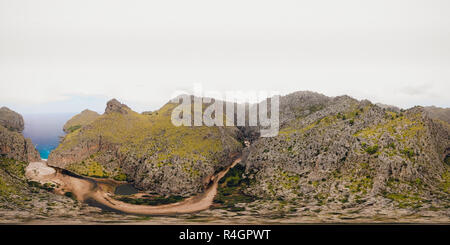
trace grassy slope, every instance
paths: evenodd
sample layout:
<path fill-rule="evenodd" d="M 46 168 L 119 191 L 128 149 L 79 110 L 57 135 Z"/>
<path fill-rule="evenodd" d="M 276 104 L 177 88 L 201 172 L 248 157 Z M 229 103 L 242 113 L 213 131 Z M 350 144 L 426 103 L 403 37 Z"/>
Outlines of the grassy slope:
<path fill-rule="evenodd" d="M 100 115 L 96 112 L 88 110 L 84 110 L 83 112 L 74 116 L 68 121 L 66 123 L 63 128 L 65 132 L 69 133 L 74 131 L 82 127 L 83 126 L 88 124 L 96 120 Z"/>
<path fill-rule="evenodd" d="M 175 160 L 183 159 L 183 170 L 193 177 L 199 177 L 200 172 L 191 166 L 197 161 L 216 166 L 224 160 L 224 149 L 229 147 L 233 151 L 239 151 L 243 145 L 227 133 L 223 134 L 217 127 L 175 127 L 171 122 L 171 113 L 176 104 L 169 103 L 150 115 L 143 115 L 130 110 L 125 114 L 116 113 L 104 114 L 90 124 L 67 135 L 59 147 L 55 149 L 55 153 L 68 151 L 87 141 L 97 141 L 101 138 L 102 142 L 118 146 L 118 152 L 124 156 L 131 156 L 135 159 L 150 159 L 157 168 L 173 164 Z M 122 180 L 126 179 L 120 168 L 110 169 L 105 169 L 105 163 L 97 159 L 97 155 L 93 154 L 82 161 L 70 164 L 67 168 L 81 174 L 99 177 L 111 177 Z"/>
<path fill-rule="evenodd" d="M 0 208 L 5 209 L 18 209 L 25 208 L 29 205 L 31 205 L 32 197 L 33 193 L 39 193 L 39 190 L 42 186 L 36 183 L 28 182 L 25 176 L 25 168 L 27 163 L 18 161 L 11 159 L 2 157 L 0 160 Z"/>

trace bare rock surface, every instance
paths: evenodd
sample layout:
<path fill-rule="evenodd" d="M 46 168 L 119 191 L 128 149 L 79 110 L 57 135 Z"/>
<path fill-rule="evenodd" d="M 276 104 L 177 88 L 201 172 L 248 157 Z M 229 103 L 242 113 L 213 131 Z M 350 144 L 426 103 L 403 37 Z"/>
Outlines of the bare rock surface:
<path fill-rule="evenodd" d="M 31 139 L 25 139 L 21 132 L 22 132 L 24 128 L 24 124 L 22 116 L 16 112 L 12 111 L 5 107 L 0 108 L 0 156 L 14 159 L 27 162 L 40 160 L 40 156 L 32 143 Z"/>
<path fill-rule="evenodd" d="M 105 110 L 105 114 L 108 114 L 116 112 L 116 113 L 127 114 L 130 109 L 129 107 L 124 104 L 120 103 L 118 100 L 114 99 L 113 99 L 109 101 L 108 100 L 107 105 Z"/>
<path fill-rule="evenodd" d="M 18 132 L 22 132 L 24 129 L 24 121 L 22 116 L 6 107 L 1 107 L 0 110 L 0 125 L 12 131 Z"/>
<path fill-rule="evenodd" d="M 367 101 L 359 101 L 347 96 L 327 97 L 312 93 L 306 92 L 290 94 L 281 99 L 280 114 L 282 124 L 279 136 L 271 138 L 261 138 L 254 141 L 246 154 L 246 172 L 244 178 L 249 183 L 245 193 L 260 198 L 272 200 L 280 199 L 294 204 L 311 206 L 313 204 L 321 208 L 337 205 L 342 208 L 358 207 L 372 209 L 374 205 L 391 203 L 394 209 L 415 211 L 432 210 L 447 210 L 450 202 L 449 195 L 449 166 L 447 161 L 450 145 L 450 130 L 448 124 L 430 118 L 423 107 L 416 107 L 403 111 L 398 111 L 380 107 Z"/>

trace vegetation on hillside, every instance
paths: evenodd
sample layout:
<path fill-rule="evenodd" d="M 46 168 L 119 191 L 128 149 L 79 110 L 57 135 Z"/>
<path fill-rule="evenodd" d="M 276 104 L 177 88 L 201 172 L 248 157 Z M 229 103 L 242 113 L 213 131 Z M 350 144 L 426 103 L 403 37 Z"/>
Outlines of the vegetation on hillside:
<path fill-rule="evenodd" d="M 52 153 L 51 157 L 62 156 L 67 152 L 71 152 L 82 146 L 97 144 L 97 149 L 79 158 L 64 166 L 80 174 L 99 177 L 109 177 L 117 179 L 126 179 L 124 175 L 145 189 L 148 185 L 157 186 L 162 182 L 171 181 L 170 176 L 177 173 L 178 178 L 185 178 L 186 185 L 195 185 L 200 188 L 201 179 L 212 173 L 217 169 L 226 164 L 230 154 L 241 151 L 242 145 L 235 137 L 233 129 L 202 126 L 189 127 L 185 126 L 175 127 L 171 121 L 171 112 L 178 104 L 168 103 L 159 110 L 151 114 L 139 114 L 126 107 L 126 113 L 114 112 L 102 115 L 92 122 L 66 135 L 61 144 Z M 165 171 L 170 171 L 170 175 L 158 177 L 154 175 L 159 175 Z M 148 175 L 149 172 L 153 173 L 153 177 Z"/>
<path fill-rule="evenodd" d="M 70 133 L 75 131 L 83 126 L 87 125 L 96 120 L 100 115 L 96 112 L 89 110 L 85 110 L 81 112 L 81 113 L 74 116 L 64 124 L 63 130 L 67 133 Z"/>
<path fill-rule="evenodd" d="M 250 196 L 246 195 L 242 192 L 243 188 L 248 187 L 248 179 L 244 179 L 244 175 L 245 167 L 239 164 L 232 168 L 231 168 L 223 178 L 219 181 L 219 185 L 218 189 L 217 194 L 214 200 L 214 207 L 219 208 L 226 209 L 230 211 L 242 211 L 246 209 L 241 206 L 237 205 L 241 204 L 249 203 L 255 200 L 255 198 Z"/>

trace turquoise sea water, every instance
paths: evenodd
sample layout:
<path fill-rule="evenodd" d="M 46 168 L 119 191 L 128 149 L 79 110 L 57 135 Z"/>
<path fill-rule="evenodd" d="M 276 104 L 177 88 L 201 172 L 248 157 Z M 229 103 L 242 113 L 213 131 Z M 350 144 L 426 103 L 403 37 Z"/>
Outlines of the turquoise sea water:
<path fill-rule="evenodd" d="M 75 114 L 73 113 L 55 113 L 53 114 L 24 114 L 25 128 L 23 133 L 26 138 L 31 138 L 32 141 L 36 148 L 39 152 L 42 159 L 48 159 L 50 152 L 58 146 L 61 135 L 62 137 L 65 134 L 62 130 L 64 124 L 68 120 Z"/>

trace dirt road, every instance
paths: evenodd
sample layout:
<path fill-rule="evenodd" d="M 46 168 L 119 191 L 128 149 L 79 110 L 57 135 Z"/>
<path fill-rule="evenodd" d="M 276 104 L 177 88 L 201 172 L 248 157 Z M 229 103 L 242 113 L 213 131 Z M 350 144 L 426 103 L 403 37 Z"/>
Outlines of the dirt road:
<path fill-rule="evenodd" d="M 99 204 L 113 210 L 131 214 L 150 215 L 163 215 L 170 214 L 191 213 L 201 211 L 207 209 L 212 205 L 214 198 L 217 193 L 218 183 L 221 178 L 233 167 L 241 161 L 241 158 L 237 158 L 231 165 L 214 176 L 212 181 L 204 192 L 195 196 L 186 199 L 180 202 L 169 204 L 156 206 L 138 205 L 131 204 L 119 201 L 113 198 L 110 189 L 104 184 L 85 178 L 79 178 L 64 174 L 60 171 L 51 171 L 47 165 L 43 162 L 30 163 L 26 170 L 27 177 L 34 181 L 38 181 L 43 183 L 50 182 L 57 184 L 56 192 L 63 194 L 66 192 L 72 192 L 79 201 L 94 201 Z"/>

